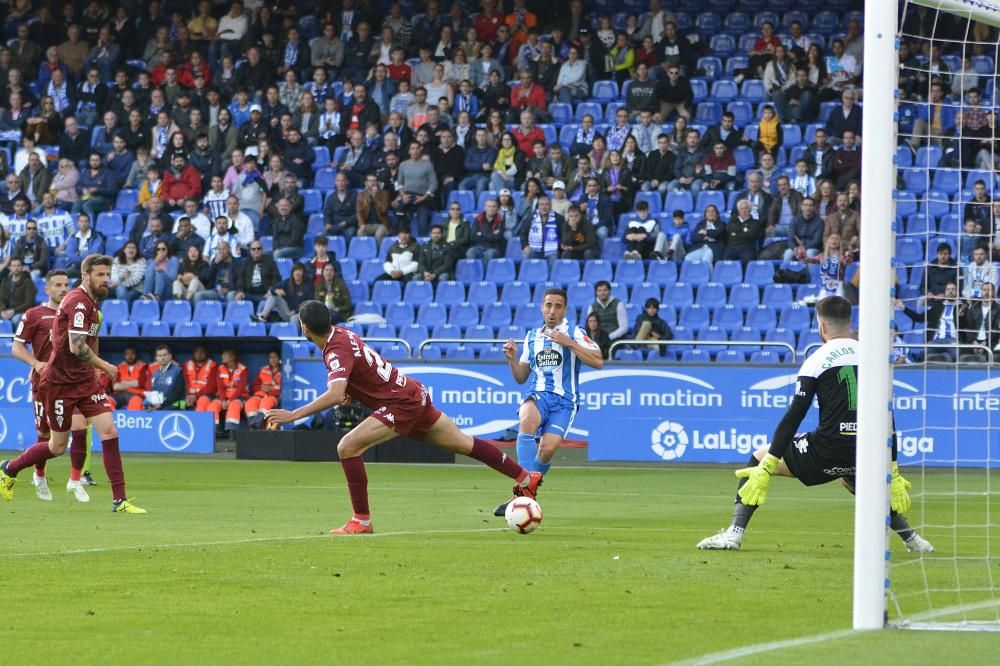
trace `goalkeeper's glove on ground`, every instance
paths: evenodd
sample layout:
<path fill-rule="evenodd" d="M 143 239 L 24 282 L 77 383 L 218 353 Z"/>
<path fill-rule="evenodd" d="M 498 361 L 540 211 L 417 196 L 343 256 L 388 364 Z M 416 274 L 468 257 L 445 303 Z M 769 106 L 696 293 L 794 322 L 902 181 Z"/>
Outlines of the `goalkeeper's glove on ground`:
<path fill-rule="evenodd" d="M 780 459 L 768 453 L 757 466 L 740 469 L 735 472 L 736 476 L 748 480 L 738 489 L 738 494 L 742 503 L 749 506 L 763 505 L 766 499 L 770 479 Z"/>
<path fill-rule="evenodd" d="M 911 505 L 911 500 L 908 491 L 912 486 L 910 482 L 900 475 L 897 463 L 894 460 L 891 465 L 890 496 L 890 504 L 893 511 L 903 514 L 907 513 Z"/>

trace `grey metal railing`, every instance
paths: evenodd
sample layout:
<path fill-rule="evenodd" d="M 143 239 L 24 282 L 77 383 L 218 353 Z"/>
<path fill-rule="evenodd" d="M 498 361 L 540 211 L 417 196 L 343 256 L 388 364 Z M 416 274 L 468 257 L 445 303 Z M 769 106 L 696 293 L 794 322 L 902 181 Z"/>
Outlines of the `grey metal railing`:
<path fill-rule="evenodd" d="M 961 350 L 962 349 L 983 350 L 988 356 L 990 364 L 994 363 L 994 351 L 985 345 L 977 344 L 938 344 L 928 343 L 920 344 L 894 343 L 892 346 L 899 349 L 951 349 Z M 806 346 L 802 353 L 804 357 L 811 352 L 823 346 L 823 342 L 814 342 Z"/>
<path fill-rule="evenodd" d="M 663 345 L 700 346 L 775 347 L 785 347 L 792 355 L 792 362 L 796 362 L 798 357 L 796 350 L 790 343 L 779 341 L 767 341 L 757 342 L 751 341 L 675 340 L 636 340 L 618 340 L 612 343 L 609 349 L 609 357 L 614 360 L 614 351 L 619 348 L 630 346 L 659 346 Z"/>

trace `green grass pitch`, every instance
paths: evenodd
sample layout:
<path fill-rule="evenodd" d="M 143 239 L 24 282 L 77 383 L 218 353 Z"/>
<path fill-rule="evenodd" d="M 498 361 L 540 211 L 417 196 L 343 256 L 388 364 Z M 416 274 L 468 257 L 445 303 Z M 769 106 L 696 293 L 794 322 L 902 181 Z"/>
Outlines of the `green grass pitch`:
<path fill-rule="evenodd" d="M 267 664 L 664 664 L 749 645 L 849 629 L 851 612 L 852 501 L 845 491 L 833 485 L 809 490 L 785 478 L 773 481 L 767 505 L 756 514 L 742 552 L 700 553 L 693 544 L 728 523 L 735 481 L 730 468 L 555 466 L 539 498 L 545 515 L 541 529 L 526 537 L 510 531 L 490 510 L 510 490 L 507 480 L 479 466 L 369 465 L 376 537 L 336 538 L 324 534 L 350 516 L 348 499 L 339 465 L 131 456 L 125 460 L 131 493 L 149 516 L 113 515 L 103 473 L 88 505 L 79 505 L 63 492 L 68 461 L 52 461 L 53 503 L 37 501 L 26 470 L 12 502 L 0 504 L 0 568 L 4 573 L 0 663 Z M 997 634 L 886 631 L 854 635 L 744 658 L 737 663 L 938 664 L 960 657 L 967 664 L 995 663 Z M 916 518 L 945 525 L 958 510 L 963 520 L 984 519 L 987 500 L 972 494 L 956 504 L 950 497 L 932 497 Z M 974 554 L 987 548 L 985 529 L 962 535 L 943 527 L 925 532 L 944 554 L 955 546 Z M 903 566 L 898 583 L 922 585 L 922 576 L 957 576 L 957 568 Z M 949 491 L 955 477 L 946 473 L 915 480 L 915 490 Z M 979 562 L 961 574 L 970 588 L 1000 573 Z M 972 491 L 986 476 L 972 473 L 959 478 Z M 895 538 L 891 546 L 896 562 L 911 559 Z M 915 596 L 904 600 L 918 613 L 928 600 Z"/>

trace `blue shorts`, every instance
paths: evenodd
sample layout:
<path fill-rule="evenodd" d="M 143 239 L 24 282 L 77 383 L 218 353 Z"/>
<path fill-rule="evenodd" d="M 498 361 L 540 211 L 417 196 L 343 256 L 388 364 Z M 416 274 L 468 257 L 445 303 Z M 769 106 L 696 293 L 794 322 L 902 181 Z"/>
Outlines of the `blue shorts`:
<path fill-rule="evenodd" d="M 568 435 L 578 408 L 571 400 L 553 393 L 545 392 L 533 392 L 525 395 L 522 404 L 530 400 L 534 401 L 539 412 L 541 420 L 537 435 L 541 436 L 550 433 L 558 435 L 565 439 Z"/>

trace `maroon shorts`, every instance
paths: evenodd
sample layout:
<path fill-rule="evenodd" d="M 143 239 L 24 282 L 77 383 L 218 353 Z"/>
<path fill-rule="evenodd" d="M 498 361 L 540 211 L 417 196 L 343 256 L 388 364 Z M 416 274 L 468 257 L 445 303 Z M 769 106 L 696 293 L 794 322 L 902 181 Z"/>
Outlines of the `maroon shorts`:
<path fill-rule="evenodd" d="M 41 390 L 37 383 L 33 381 L 31 385 L 31 392 L 34 417 L 34 424 L 40 440 L 48 439 L 50 431 L 46 415 L 44 398 L 41 393 Z"/>
<path fill-rule="evenodd" d="M 401 435 L 419 441 L 423 441 L 430 430 L 443 414 L 440 410 L 434 406 L 425 388 L 421 388 L 421 392 L 416 397 L 395 401 L 390 405 L 383 405 L 373 412 L 372 416 Z"/>
<path fill-rule="evenodd" d="M 42 385 L 41 390 L 45 407 L 45 414 L 51 432 L 70 432 L 73 412 L 77 411 L 88 419 L 101 414 L 113 412 L 113 407 L 105 390 L 95 376 L 89 383 L 81 385 L 64 385 L 47 382 Z"/>

